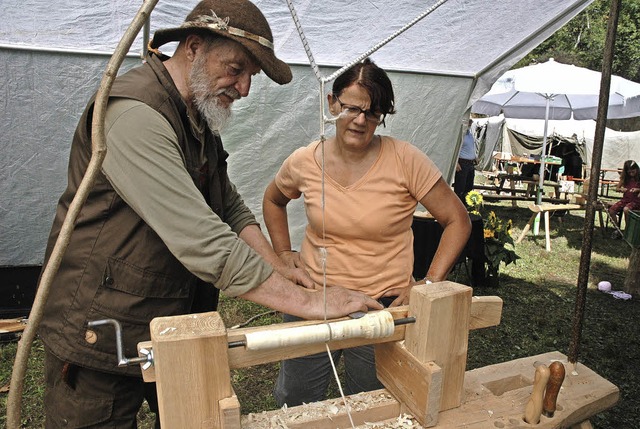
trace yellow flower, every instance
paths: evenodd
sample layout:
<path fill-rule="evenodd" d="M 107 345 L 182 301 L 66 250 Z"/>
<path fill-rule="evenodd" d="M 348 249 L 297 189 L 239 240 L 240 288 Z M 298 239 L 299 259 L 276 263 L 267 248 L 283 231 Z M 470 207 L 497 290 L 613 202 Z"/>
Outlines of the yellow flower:
<path fill-rule="evenodd" d="M 467 206 L 475 208 L 481 205 L 483 201 L 483 197 L 482 196 L 479 192 L 475 191 L 471 191 L 466 194 L 465 199 Z"/>
<path fill-rule="evenodd" d="M 493 238 L 494 236 L 494 232 L 492 230 L 488 229 L 484 229 L 484 238 Z"/>

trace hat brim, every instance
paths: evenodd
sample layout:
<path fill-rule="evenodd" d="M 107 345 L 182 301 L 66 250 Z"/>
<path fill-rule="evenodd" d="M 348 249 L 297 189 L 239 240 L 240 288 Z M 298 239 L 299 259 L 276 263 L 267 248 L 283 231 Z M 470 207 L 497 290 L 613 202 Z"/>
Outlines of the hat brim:
<path fill-rule="evenodd" d="M 289 83 L 292 79 L 292 73 L 290 68 L 285 62 L 278 59 L 270 48 L 261 45 L 255 41 L 243 37 L 232 35 L 227 32 L 210 28 L 192 27 L 193 28 L 178 27 L 180 28 L 161 29 L 156 31 L 152 40 L 149 45 L 151 49 L 156 49 L 167 43 L 182 40 L 190 34 L 214 33 L 218 35 L 235 41 L 239 43 L 247 49 L 255 59 L 260 67 L 270 79 L 281 85 Z"/>

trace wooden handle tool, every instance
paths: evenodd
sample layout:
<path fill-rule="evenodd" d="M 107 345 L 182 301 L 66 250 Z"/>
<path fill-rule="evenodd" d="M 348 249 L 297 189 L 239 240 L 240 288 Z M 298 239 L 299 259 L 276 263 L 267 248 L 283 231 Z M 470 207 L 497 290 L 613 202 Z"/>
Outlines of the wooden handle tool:
<path fill-rule="evenodd" d="M 553 417 L 556 410 L 557 399 L 559 391 L 565 377 L 565 367 L 560 361 L 555 361 L 549 365 L 550 377 L 546 389 L 543 402 L 543 412 L 546 417 Z"/>
<path fill-rule="evenodd" d="M 549 368 L 545 364 L 541 364 L 536 367 L 534 379 L 533 390 L 525 409 L 524 421 L 528 423 L 534 425 L 538 424 L 543 410 L 543 399 L 546 386 L 550 376 Z"/>

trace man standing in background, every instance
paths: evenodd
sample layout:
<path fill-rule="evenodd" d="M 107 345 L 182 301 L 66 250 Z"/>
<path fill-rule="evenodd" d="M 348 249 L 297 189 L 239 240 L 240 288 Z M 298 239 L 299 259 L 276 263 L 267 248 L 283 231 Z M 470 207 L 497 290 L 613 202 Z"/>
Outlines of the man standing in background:
<path fill-rule="evenodd" d="M 476 154 L 475 141 L 471 131 L 472 119 L 468 119 L 464 134 L 456 168 L 454 183 L 454 192 L 466 206 L 465 198 L 466 194 L 473 189 L 474 179 L 474 172 L 476 161 Z"/>

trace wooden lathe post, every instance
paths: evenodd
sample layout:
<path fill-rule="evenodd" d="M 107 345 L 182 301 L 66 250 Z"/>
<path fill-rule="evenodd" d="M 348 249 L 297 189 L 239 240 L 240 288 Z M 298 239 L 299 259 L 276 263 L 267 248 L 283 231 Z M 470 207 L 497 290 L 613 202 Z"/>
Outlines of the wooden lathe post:
<path fill-rule="evenodd" d="M 239 429 L 240 409 L 231 386 L 228 353 L 227 331 L 218 312 L 206 313 L 153 319 L 150 325 L 153 353 L 157 358 L 154 362 L 161 426 L 165 428 L 218 428 L 231 427 L 228 422 L 236 422 Z"/>
<path fill-rule="evenodd" d="M 376 344 L 376 362 L 378 377 L 388 390 L 400 401 L 402 410 L 413 415 L 423 426 L 430 427 L 437 423 L 439 412 L 459 406 L 462 400 L 467 353 L 468 335 L 471 312 L 472 288 L 449 282 L 443 282 L 435 286 L 416 287 L 411 290 L 409 314 L 416 317 L 416 323 L 406 328 L 404 345 L 394 343 Z"/>

